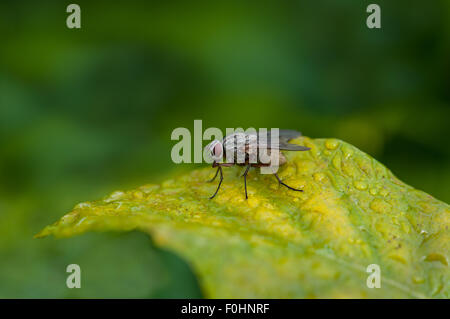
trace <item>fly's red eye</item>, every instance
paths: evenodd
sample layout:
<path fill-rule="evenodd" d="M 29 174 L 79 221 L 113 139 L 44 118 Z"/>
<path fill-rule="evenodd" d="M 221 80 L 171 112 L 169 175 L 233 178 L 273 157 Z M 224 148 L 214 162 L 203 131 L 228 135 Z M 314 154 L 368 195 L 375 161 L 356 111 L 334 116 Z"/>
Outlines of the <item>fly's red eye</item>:
<path fill-rule="evenodd" d="M 219 143 L 218 143 L 214 146 L 213 151 L 213 155 L 216 157 L 220 157 L 222 154 L 222 145 Z"/>

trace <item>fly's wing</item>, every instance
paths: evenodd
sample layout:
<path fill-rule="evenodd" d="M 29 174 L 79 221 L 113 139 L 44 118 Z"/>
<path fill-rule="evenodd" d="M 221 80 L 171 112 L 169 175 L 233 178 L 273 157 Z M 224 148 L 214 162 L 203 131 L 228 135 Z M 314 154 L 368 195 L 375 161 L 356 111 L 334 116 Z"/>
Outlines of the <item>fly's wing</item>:
<path fill-rule="evenodd" d="M 300 151 L 306 151 L 311 149 L 308 147 L 292 144 L 288 143 L 289 141 L 302 135 L 301 132 L 300 132 L 293 130 L 279 130 L 279 135 L 280 145 L 279 149 L 281 150 Z"/>
<path fill-rule="evenodd" d="M 279 131 L 279 136 L 278 143 L 276 140 L 272 146 L 271 142 L 271 134 L 269 130 L 267 133 L 267 137 L 263 135 L 258 136 L 258 148 L 275 149 L 281 150 L 296 151 L 305 151 L 310 150 L 310 148 L 303 146 L 287 143 L 291 140 L 300 136 L 302 136 L 300 132 L 293 130 L 287 130 L 283 129 Z"/>
<path fill-rule="evenodd" d="M 279 131 L 279 135 L 280 141 L 282 141 L 286 143 L 291 140 L 300 136 L 302 136 L 301 132 L 300 132 L 293 130 L 280 129 Z"/>

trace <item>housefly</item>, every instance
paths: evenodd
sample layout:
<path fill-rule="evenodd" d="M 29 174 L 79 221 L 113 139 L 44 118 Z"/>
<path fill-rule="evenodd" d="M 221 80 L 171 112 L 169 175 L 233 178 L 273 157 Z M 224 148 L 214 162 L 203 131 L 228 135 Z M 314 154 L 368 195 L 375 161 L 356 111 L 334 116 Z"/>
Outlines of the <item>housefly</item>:
<path fill-rule="evenodd" d="M 214 160 L 212 166 L 213 168 L 218 167 L 214 176 L 209 182 L 213 182 L 220 173 L 220 180 L 217 189 L 210 199 L 214 198 L 217 194 L 221 186 L 223 179 L 222 167 L 229 167 L 235 165 L 246 166 L 244 174 L 245 197 L 248 199 L 246 178 L 251 167 L 261 167 L 280 166 L 286 163 L 286 158 L 281 152 L 282 150 L 287 151 L 306 151 L 311 149 L 304 146 L 287 143 L 293 139 L 302 135 L 300 132 L 293 130 L 277 130 L 278 134 L 273 134 L 270 130 L 267 134 L 257 133 L 233 133 L 228 135 L 221 141 L 215 140 L 206 146 L 206 150 Z M 304 190 L 294 188 L 282 182 L 276 172 L 272 172 L 280 184 L 294 191 L 302 191 Z M 271 155 L 276 155 L 279 163 L 274 163 Z M 263 153 L 265 157 L 263 162 Z"/>

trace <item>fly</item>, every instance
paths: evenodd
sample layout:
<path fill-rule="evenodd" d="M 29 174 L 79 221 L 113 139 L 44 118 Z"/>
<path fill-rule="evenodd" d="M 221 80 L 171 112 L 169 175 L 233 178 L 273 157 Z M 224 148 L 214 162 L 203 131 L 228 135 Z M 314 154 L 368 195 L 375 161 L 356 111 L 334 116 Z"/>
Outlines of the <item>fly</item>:
<path fill-rule="evenodd" d="M 230 167 L 234 165 L 247 166 L 243 175 L 244 179 L 245 196 L 248 200 L 246 178 L 251 167 L 269 167 L 272 163 L 269 161 L 262 161 L 263 150 L 266 155 L 270 156 L 272 152 L 277 152 L 278 160 L 278 167 L 286 163 L 286 158 L 281 152 L 282 150 L 287 151 L 306 151 L 311 149 L 304 146 L 287 143 L 293 139 L 302 135 L 300 132 L 292 130 L 279 130 L 278 141 L 272 142 L 270 132 L 266 136 L 255 133 L 235 133 L 228 135 L 221 141 L 215 140 L 209 144 L 206 148 L 214 159 L 212 166 L 213 168 L 218 167 L 214 176 L 209 182 L 213 182 L 220 173 L 220 180 L 217 189 L 210 199 L 214 198 L 217 194 L 221 186 L 223 179 L 222 167 Z M 275 171 L 273 174 L 280 184 L 294 191 L 304 191 L 295 188 L 283 183 Z M 231 155 L 231 161 L 227 162 L 218 162 L 224 159 L 228 159 L 227 155 Z"/>

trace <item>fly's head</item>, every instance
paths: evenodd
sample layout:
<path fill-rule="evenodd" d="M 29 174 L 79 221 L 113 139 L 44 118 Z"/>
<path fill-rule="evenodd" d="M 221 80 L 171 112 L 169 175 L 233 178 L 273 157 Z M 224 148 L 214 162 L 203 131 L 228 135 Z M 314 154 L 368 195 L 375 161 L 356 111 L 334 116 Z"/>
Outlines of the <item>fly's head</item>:
<path fill-rule="evenodd" d="M 205 147 L 209 156 L 215 161 L 217 162 L 221 160 L 223 158 L 223 154 L 224 155 L 222 142 L 218 140 L 214 140 Z"/>

